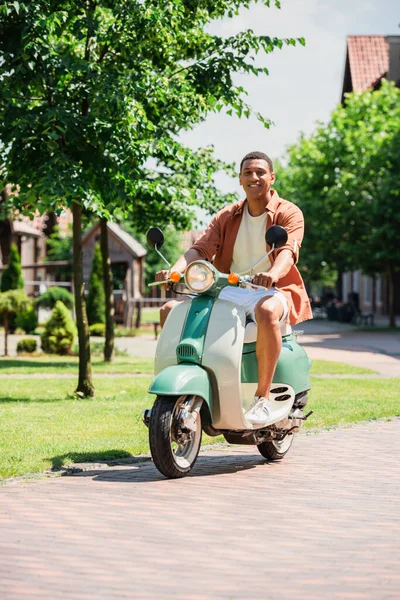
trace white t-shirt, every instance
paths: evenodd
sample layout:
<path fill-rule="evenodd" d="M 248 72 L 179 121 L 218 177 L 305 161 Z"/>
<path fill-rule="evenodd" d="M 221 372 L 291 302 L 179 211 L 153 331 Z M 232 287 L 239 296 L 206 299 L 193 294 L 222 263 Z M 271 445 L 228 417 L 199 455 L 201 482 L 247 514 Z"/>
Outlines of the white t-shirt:
<path fill-rule="evenodd" d="M 231 268 L 231 272 L 245 274 L 249 273 L 253 265 L 263 257 L 267 253 L 266 246 L 265 236 L 267 221 L 267 214 L 265 211 L 262 215 L 254 217 L 249 214 L 247 205 L 243 212 L 242 219 L 236 239 L 234 247 Z M 266 272 L 271 268 L 271 263 L 268 256 L 256 268 L 255 273 Z"/>

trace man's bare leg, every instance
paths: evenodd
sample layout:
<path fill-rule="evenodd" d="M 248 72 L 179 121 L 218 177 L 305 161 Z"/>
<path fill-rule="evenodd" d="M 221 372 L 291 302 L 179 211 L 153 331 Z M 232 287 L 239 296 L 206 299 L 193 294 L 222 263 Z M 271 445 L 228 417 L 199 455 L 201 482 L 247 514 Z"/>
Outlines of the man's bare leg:
<path fill-rule="evenodd" d="M 160 321 L 161 329 L 164 325 L 166 320 L 169 313 L 176 305 L 181 303 L 183 301 L 171 300 L 165 304 L 161 307 L 160 312 Z"/>
<path fill-rule="evenodd" d="M 282 304 L 279 299 L 272 296 L 260 300 L 256 307 L 255 312 L 258 327 L 258 331 L 256 347 L 256 352 L 258 364 L 258 387 L 255 395 L 268 398 L 272 380 L 276 366 L 282 347 L 282 340 L 280 326 L 280 319 L 282 318 L 284 310 Z"/>

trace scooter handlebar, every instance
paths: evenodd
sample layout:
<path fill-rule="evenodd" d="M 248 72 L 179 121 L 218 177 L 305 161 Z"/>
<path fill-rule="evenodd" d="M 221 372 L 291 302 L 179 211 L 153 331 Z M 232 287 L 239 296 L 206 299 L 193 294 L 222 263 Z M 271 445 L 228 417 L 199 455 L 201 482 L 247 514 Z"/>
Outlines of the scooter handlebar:
<path fill-rule="evenodd" d="M 170 284 L 173 282 L 169 279 L 163 281 L 153 282 L 148 284 L 149 287 L 154 287 L 154 286 Z"/>

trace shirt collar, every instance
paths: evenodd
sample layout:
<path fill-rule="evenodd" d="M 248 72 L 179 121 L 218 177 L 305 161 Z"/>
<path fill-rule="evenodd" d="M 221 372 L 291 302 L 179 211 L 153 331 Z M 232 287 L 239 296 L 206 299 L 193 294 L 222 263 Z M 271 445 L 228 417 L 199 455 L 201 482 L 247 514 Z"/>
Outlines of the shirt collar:
<path fill-rule="evenodd" d="M 266 207 L 265 210 L 273 214 L 275 213 L 278 206 L 280 202 L 280 198 L 276 190 L 271 190 L 271 198 Z M 242 214 L 245 204 L 248 200 L 240 200 L 236 205 L 235 211 L 232 215 L 233 218 L 237 215 Z"/>

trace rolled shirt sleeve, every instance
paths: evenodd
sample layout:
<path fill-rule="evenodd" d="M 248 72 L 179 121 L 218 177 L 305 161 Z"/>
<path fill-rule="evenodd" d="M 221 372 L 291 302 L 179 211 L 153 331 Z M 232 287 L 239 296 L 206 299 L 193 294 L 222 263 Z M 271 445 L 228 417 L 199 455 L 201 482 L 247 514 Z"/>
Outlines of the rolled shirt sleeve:
<path fill-rule="evenodd" d="M 288 239 L 286 244 L 274 252 L 275 258 L 282 250 L 286 250 L 288 249 L 292 251 L 295 265 L 298 262 L 299 252 L 304 235 L 304 220 L 302 212 L 297 206 L 292 204 L 289 209 L 279 216 L 276 224 L 285 228 L 288 234 Z"/>
<path fill-rule="evenodd" d="M 221 238 L 220 213 L 217 213 L 213 218 L 210 223 L 208 227 L 198 240 L 193 244 L 191 248 L 197 250 L 204 256 L 206 260 L 211 261 L 217 252 L 221 243 Z"/>

